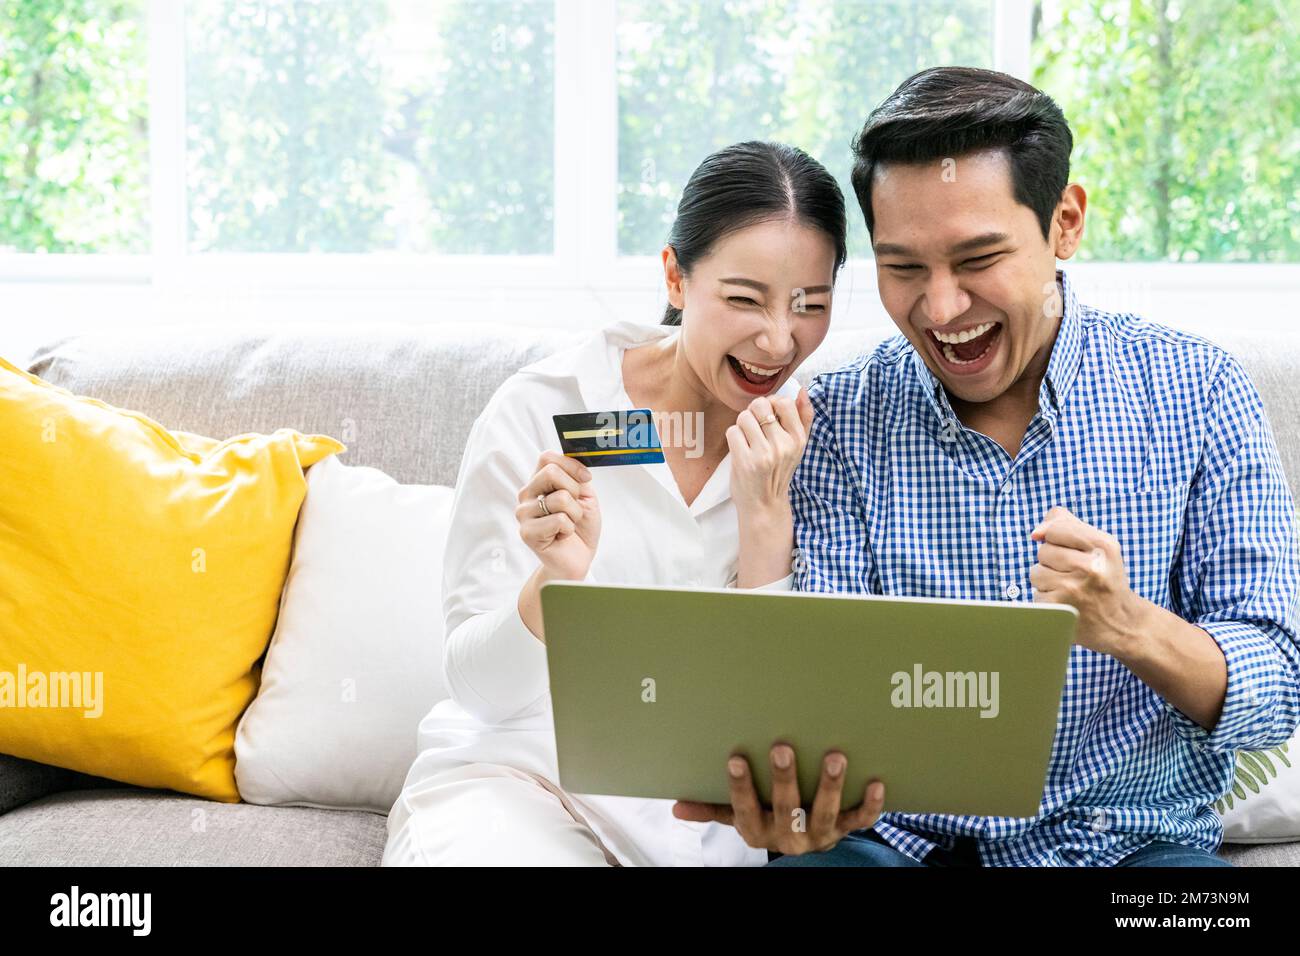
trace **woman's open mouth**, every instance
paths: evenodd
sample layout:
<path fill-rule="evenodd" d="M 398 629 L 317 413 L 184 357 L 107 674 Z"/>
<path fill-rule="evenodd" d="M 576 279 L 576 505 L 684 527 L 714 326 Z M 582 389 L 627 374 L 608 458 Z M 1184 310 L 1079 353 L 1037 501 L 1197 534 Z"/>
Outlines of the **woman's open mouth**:
<path fill-rule="evenodd" d="M 781 378 L 781 374 L 787 366 L 767 368 L 740 361 L 728 353 L 727 360 L 738 386 L 748 394 L 755 395 L 765 395 L 772 391 Z"/>
<path fill-rule="evenodd" d="M 990 365 L 997 351 L 1001 336 L 1002 322 L 987 322 L 974 327 L 956 332 L 927 330 L 924 334 L 944 368 L 956 375 L 971 375 L 981 372 Z"/>

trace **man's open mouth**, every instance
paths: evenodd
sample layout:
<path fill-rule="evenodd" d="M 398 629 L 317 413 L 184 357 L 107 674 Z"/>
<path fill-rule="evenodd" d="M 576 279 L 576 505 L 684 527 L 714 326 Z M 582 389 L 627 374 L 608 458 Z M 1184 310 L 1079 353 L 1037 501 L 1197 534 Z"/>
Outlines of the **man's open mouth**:
<path fill-rule="evenodd" d="M 987 363 L 1000 337 L 1002 324 L 998 322 L 986 322 L 977 326 L 956 332 L 927 330 L 925 334 L 945 362 L 956 370 L 974 371 L 976 365 L 981 367 Z"/>

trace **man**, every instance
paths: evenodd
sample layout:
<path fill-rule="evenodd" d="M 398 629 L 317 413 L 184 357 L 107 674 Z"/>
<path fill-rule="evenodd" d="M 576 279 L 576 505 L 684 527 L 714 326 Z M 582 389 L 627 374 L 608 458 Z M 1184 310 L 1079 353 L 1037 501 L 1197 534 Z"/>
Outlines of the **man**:
<path fill-rule="evenodd" d="M 1082 240 L 1087 195 L 1068 179 L 1072 133 L 1051 98 L 1011 76 L 982 70 L 942 67 L 910 77 L 870 115 L 854 147 L 853 185 L 873 240 L 882 303 L 902 333 L 852 365 L 819 377 L 809 389 L 816 416 L 792 488 L 801 590 L 1064 603 L 1076 607 L 1079 618 L 1042 805 L 1035 819 L 885 813 L 869 831 L 840 807 L 839 783 L 826 775 L 804 832 L 789 835 L 783 808 L 759 810 L 747 766 L 733 758 L 733 807 L 681 811 L 733 823 L 750 843 L 782 854 L 778 865 L 1227 865 L 1215 857 L 1223 826 L 1211 803 L 1230 788 L 1237 749 L 1264 749 L 1288 740 L 1300 720 L 1300 645 L 1296 639 L 1300 564 L 1292 500 L 1259 396 L 1234 357 L 1200 337 L 1080 305 L 1057 261 L 1071 258 Z M 774 794 L 793 794 L 794 753 L 773 747 Z"/>

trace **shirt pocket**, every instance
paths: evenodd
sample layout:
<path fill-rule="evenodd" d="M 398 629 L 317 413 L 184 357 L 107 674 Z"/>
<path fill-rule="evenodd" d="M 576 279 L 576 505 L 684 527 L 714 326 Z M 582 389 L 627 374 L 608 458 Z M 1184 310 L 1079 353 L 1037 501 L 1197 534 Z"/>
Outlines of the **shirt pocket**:
<path fill-rule="evenodd" d="M 1160 606 L 1169 608 L 1171 572 L 1182 547 L 1185 514 L 1190 484 L 1182 483 L 1153 489 L 1133 490 L 1098 487 L 1074 489 L 1061 504 L 1082 521 L 1114 536 L 1119 542 L 1129 586 L 1134 592 Z"/>

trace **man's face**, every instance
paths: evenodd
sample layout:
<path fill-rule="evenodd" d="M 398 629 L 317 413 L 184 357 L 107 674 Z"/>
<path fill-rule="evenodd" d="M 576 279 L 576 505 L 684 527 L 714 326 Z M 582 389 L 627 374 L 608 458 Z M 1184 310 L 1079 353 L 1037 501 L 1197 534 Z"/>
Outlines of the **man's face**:
<path fill-rule="evenodd" d="M 1061 243 L 1061 228 L 1055 217 L 1046 241 L 1033 211 L 1015 200 L 1009 163 L 1003 151 L 985 151 L 931 163 L 881 165 L 876 169 L 871 196 L 875 218 L 873 240 L 881 299 L 886 311 L 951 395 L 967 402 L 982 403 L 996 399 L 1028 374 L 1042 376 L 1054 337 L 1060 310 L 1055 281 L 1056 259 L 1073 253 L 1073 243 Z"/>

